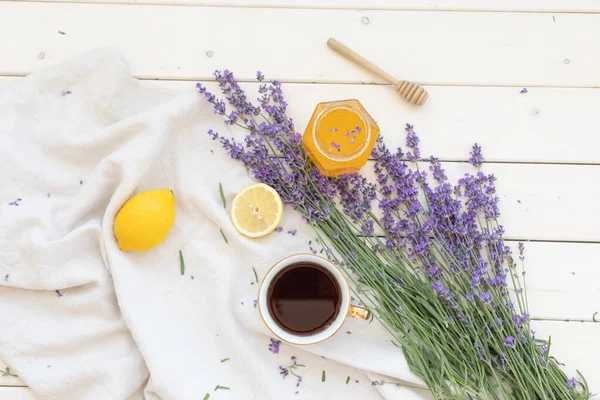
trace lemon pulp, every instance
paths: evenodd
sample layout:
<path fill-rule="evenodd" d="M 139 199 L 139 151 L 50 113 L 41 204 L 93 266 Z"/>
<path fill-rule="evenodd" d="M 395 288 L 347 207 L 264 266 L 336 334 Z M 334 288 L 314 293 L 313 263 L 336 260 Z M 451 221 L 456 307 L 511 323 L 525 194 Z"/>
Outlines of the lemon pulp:
<path fill-rule="evenodd" d="M 249 237 L 259 237 L 267 235 L 277 228 L 281 220 L 283 213 L 283 204 L 279 195 L 273 188 L 265 184 L 259 183 L 247 187 L 237 194 L 232 203 L 231 216 L 232 222 L 235 228 L 242 234 Z"/>

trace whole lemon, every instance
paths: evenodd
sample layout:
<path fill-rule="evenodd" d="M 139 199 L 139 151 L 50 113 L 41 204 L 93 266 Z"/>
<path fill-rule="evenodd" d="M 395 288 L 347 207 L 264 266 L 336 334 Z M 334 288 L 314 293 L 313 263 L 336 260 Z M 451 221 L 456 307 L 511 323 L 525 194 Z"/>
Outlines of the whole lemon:
<path fill-rule="evenodd" d="M 175 220 L 175 197 L 172 191 L 167 189 L 150 190 L 139 193 L 127 201 L 116 215 L 114 223 L 114 231 L 120 250 L 141 252 L 151 249 L 163 241 L 171 230 Z"/>

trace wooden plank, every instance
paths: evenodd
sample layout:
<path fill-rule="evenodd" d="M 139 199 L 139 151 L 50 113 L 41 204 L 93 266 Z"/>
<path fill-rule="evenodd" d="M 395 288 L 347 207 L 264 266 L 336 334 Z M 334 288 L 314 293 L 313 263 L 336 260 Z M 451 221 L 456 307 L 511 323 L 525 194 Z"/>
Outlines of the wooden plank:
<path fill-rule="evenodd" d="M 29 388 L 25 387 L 0 387 L 0 398 L 3 400 L 36 400 L 37 398 Z"/>
<path fill-rule="evenodd" d="M 550 352 L 559 362 L 565 364 L 562 368 L 569 378 L 573 376 L 577 377 L 576 372 L 577 368 L 582 373 L 587 380 L 591 391 L 597 393 L 600 383 L 600 370 L 598 367 L 598 357 L 600 357 L 600 324 L 564 322 L 533 321 L 531 325 L 532 329 L 536 331 L 536 337 L 547 339 L 550 335 L 552 339 L 552 346 Z"/>
<path fill-rule="evenodd" d="M 75 54 L 102 46 L 114 46 L 123 51 L 136 76 L 193 79 L 207 78 L 215 68 L 230 68 L 246 79 L 253 78 L 257 69 L 285 81 L 353 82 L 372 81 L 372 77 L 328 49 L 325 44 L 328 37 L 335 37 L 398 77 L 422 83 L 473 85 L 535 85 L 596 87 L 600 85 L 600 76 L 596 72 L 600 59 L 600 53 L 592 51 L 600 34 L 600 14 L 563 14 L 557 19 L 550 14 L 528 13 L 428 12 L 376 10 L 368 12 L 369 24 L 362 24 L 365 13 L 352 10 L 277 9 L 96 4 L 1 2 L 0 7 L 0 36 L 5 37 L 20 37 L 19 43 L 7 40 L 0 42 L 0 75 L 22 75 L 39 68 L 59 62 Z M 148 21 L 131 30 L 131 21 Z"/>
<path fill-rule="evenodd" d="M 600 163 L 600 137 L 591 131 L 600 113 L 600 90 L 593 89 L 538 88 L 529 90 L 528 94 L 519 94 L 520 89 L 496 87 L 427 87 L 433 99 L 426 107 L 416 108 L 409 105 L 395 94 L 391 88 L 377 85 L 312 85 L 288 83 L 284 85 L 284 92 L 290 105 L 289 114 L 294 120 L 298 130 L 303 132 L 317 102 L 354 98 L 358 98 L 377 121 L 389 147 L 404 146 L 404 123 L 412 123 L 421 137 L 422 152 L 424 156 L 435 155 L 444 160 L 467 161 L 472 143 L 477 142 L 482 146 L 486 160 L 499 162 Z M 141 81 L 148 87 L 160 86 L 182 91 L 194 89 L 195 82 L 185 81 L 150 81 Z M 247 83 L 243 85 L 253 99 L 258 89 L 257 84 Z M 0 78 L 0 88 L 21 78 Z M 217 90 L 214 83 L 204 83 L 213 91 Z"/>
<path fill-rule="evenodd" d="M 597 263 L 600 258 L 600 244 L 527 242 L 525 246 L 525 259 L 524 264 L 526 272 L 525 279 L 527 286 L 529 310 L 533 318 L 577 321 L 593 321 L 596 312 L 595 320 L 600 322 L 600 270 Z M 518 254 L 517 242 L 509 242 L 514 254 Z"/>
<path fill-rule="evenodd" d="M 3 386 L 12 386 L 10 387 L 26 386 L 20 378 L 11 376 L 10 375 L 2 376 L 1 370 L 6 372 L 9 367 L 0 357 L 0 399 L 4 397 L 1 396 L 2 392 L 1 390 Z M 11 374 L 18 375 L 14 371 L 10 370 Z"/>
<path fill-rule="evenodd" d="M 523 95 L 518 88 L 486 87 L 427 87 L 432 100 L 423 107 L 415 107 L 408 104 L 389 87 L 374 85 L 322 85 L 284 84 L 283 88 L 289 105 L 289 115 L 294 119 L 297 129 L 303 132 L 318 102 L 358 98 L 377 122 L 389 148 L 405 147 L 405 123 L 413 124 L 421 139 L 421 148 L 424 158 L 434 155 L 445 160 L 467 160 L 472 146 L 477 141 L 482 147 L 487 161 L 589 163 L 600 163 L 600 137 L 590 131 L 600 115 L 600 90 L 590 89 L 535 88 Z M 248 92 L 254 95 L 257 89 L 256 85 L 247 83 Z M 176 84 L 177 88 L 190 88 L 191 83 Z M 168 86 L 176 87 L 171 81 Z"/>
<path fill-rule="evenodd" d="M 600 166 L 536 164 L 503 164 L 487 163 L 483 169 L 486 173 L 493 173 L 497 178 L 497 192 L 500 199 L 500 223 L 505 225 L 506 238 L 516 240 L 593 242 L 600 243 L 600 210 L 596 205 L 596 199 L 600 198 L 600 186 L 591 183 L 597 182 L 600 175 Z M 455 182 L 467 172 L 472 172 L 476 170 L 467 163 L 447 162 L 444 165 L 450 182 Z M 376 179 L 370 163 L 363 169 L 363 173 L 371 182 Z M 427 163 L 420 163 L 420 170 L 428 169 Z"/>
<path fill-rule="evenodd" d="M 308 0 L 300 2 L 293 0 L 188 0 L 103 0 L 95 2 L 121 4 L 195 5 L 225 7 L 298 8 L 373 10 L 419 10 L 442 11 L 501 11 L 570 13 L 575 12 L 600 12 L 600 3 L 595 0 L 547 0 L 543 1 L 533 0 L 520 1 L 516 0 L 509 1 L 505 0 L 489 0 L 484 2 L 477 0 L 430 0 L 426 1 L 418 0 Z M 61 0 L 64 2 L 83 3 L 91 0 Z M 51 1 L 49 0 L 37 0 L 41 1 Z"/>

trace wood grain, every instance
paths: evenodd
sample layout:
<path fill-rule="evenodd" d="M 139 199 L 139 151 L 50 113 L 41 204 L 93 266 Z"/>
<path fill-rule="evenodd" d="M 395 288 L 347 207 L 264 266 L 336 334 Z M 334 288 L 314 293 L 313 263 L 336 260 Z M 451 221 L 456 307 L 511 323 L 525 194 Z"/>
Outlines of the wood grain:
<path fill-rule="evenodd" d="M 283 81 L 322 82 L 369 82 L 373 77 L 360 68 L 350 65 L 327 48 L 326 39 L 335 36 L 368 59 L 377 59 L 380 67 L 391 74 L 420 84 L 565 86 L 598 87 L 600 82 L 597 66 L 600 62 L 600 53 L 592 51 L 600 34 L 600 14 L 564 14 L 556 21 L 549 13 L 527 13 L 425 12 L 382 10 L 369 11 L 369 25 L 361 23 L 364 13 L 348 10 L 281 9 L 88 4 L 0 2 L 0 37 L 20 37 L 18 42 L 7 40 L 0 41 L 0 75 L 22 75 L 36 69 L 57 63 L 75 54 L 103 46 L 114 46 L 124 53 L 136 76 L 149 78 L 192 79 L 208 78 L 215 68 L 227 68 L 237 71 L 240 78 L 253 79 L 257 69 Z M 393 46 L 381 48 L 372 43 L 387 43 L 390 37 L 397 38 Z M 222 34 L 234 26 L 243 26 L 243 31 Z M 131 30 L 131 21 L 146 21 Z M 414 32 L 429 31 L 414 41 Z M 273 33 L 264 41 L 265 31 Z"/>

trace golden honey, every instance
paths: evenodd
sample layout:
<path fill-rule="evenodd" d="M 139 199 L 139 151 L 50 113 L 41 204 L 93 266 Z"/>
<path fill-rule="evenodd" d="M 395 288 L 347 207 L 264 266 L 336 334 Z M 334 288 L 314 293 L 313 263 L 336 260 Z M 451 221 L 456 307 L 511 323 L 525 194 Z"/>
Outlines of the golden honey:
<path fill-rule="evenodd" d="M 375 122 L 358 100 L 345 100 L 321 103 L 317 105 L 303 136 L 304 148 L 310 158 L 322 174 L 329 176 L 337 176 L 345 174 L 358 172 L 366 163 L 379 135 L 379 129 Z"/>

